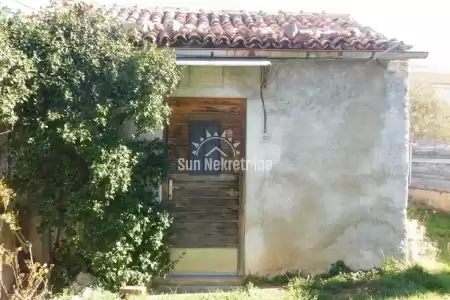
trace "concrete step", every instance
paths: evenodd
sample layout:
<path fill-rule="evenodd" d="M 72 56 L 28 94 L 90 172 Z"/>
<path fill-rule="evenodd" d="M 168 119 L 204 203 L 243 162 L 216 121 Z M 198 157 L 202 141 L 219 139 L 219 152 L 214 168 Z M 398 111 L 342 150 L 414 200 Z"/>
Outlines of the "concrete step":
<path fill-rule="evenodd" d="M 152 285 L 157 286 L 163 285 L 164 286 L 221 286 L 240 286 L 245 282 L 245 277 L 230 275 L 169 275 L 164 278 L 156 278 L 152 280 Z"/>
<path fill-rule="evenodd" d="M 152 283 L 153 289 L 157 294 L 173 294 L 210 293 L 221 291 L 222 292 L 226 292 L 241 289 L 246 277 L 242 277 L 233 275 L 169 275 L 165 278 L 153 279 Z"/>
<path fill-rule="evenodd" d="M 238 290 L 244 288 L 241 286 L 219 285 L 186 285 L 174 286 L 160 285 L 154 290 L 156 294 L 201 294 L 205 293 L 228 292 Z"/>
<path fill-rule="evenodd" d="M 172 290 L 168 292 L 162 290 L 162 293 L 154 293 L 151 295 L 147 296 L 146 300 L 170 300 L 215 299 L 251 299 L 266 300 L 285 299 L 286 293 L 284 289 L 277 287 L 253 288 L 246 292 L 242 287 L 238 286 L 225 288 L 226 287 L 208 286 L 198 286 L 196 287 L 192 286 L 187 288 L 183 287 L 175 291 Z M 235 289 L 241 289 L 239 293 L 231 295 L 226 293 L 229 293 L 235 291 Z M 222 289 L 222 292 L 217 292 L 216 288 Z"/>

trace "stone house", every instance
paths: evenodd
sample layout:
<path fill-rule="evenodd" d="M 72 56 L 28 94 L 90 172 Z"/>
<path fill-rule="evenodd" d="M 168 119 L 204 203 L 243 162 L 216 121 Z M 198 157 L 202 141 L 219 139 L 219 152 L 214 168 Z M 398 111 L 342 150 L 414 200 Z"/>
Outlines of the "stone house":
<path fill-rule="evenodd" d="M 129 8 L 114 6 L 109 11 L 137 31 L 139 36 L 161 46 L 169 46 L 176 54 L 178 64 L 187 66 L 183 79 L 175 93 L 168 99 L 172 112 L 169 125 L 156 135 L 173 145 L 170 157 L 174 165 L 168 181 L 162 188 L 162 201 L 172 202 L 174 209 L 176 233 L 172 242 L 174 259 L 184 253 L 172 273 L 187 275 L 268 275 L 293 270 L 301 270 L 312 273 L 324 272 L 332 263 L 342 259 L 352 268 L 368 268 L 380 265 L 385 257 L 406 258 L 406 212 L 408 185 L 408 59 L 427 58 L 427 53 L 410 51 L 411 47 L 396 39 L 391 39 L 357 22 L 347 15 L 320 13 L 201 11 L 157 8 L 153 9 Z"/>

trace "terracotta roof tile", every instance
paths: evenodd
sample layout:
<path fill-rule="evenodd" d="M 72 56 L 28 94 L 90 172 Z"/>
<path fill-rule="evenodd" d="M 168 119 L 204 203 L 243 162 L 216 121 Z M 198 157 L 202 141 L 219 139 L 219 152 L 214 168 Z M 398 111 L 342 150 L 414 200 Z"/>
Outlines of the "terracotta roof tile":
<path fill-rule="evenodd" d="M 256 12 L 240 12 L 192 10 L 168 8 L 147 8 L 113 6 L 106 9 L 129 27 L 135 28 L 140 38 L 153 42 L 160 46 L 203 48 L 249 48 L 313 50 L 384 51 L 390 49 L 394 51 L 404 51 L 413 48 L 396 39 L 389 39 L 368 27 L 360 25 L 348 15 L 341 15 L 322 13 L 306 13 L 302 12 L 292 13 L 281 12 L 276 13 Z"/>

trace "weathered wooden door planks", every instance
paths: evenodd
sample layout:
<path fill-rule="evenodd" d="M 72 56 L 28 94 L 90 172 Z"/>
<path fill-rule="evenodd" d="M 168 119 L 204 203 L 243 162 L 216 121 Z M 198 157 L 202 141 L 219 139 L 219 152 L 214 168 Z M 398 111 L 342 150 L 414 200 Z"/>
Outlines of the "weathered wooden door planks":
<path fill-rule="evenodd" d="M 240 201 L 240 183 L 241 171 L 228 168 L 210 171 L 208 162 L 219 162 L 239 160 L 245 157 L 244 141 L 245 123 L 245 99 L 183 98 L 174 98 L 169 101 L 172 111 L 170 123 L 166 131 L 166 139 L 171 146 L 170 155 L 172 169 L 169 175 L 170 185 L 167 183 L 165 195 L 170 195 L 170 203 L 174 219 L 172 243 L 174 256 L 183 252 L 184 256 L 176 266 L 173 273 L 225 273 L 236 274 L 238 269 L 239 229 Z M 197 165 L 195 161 L 202 162 Z"/>

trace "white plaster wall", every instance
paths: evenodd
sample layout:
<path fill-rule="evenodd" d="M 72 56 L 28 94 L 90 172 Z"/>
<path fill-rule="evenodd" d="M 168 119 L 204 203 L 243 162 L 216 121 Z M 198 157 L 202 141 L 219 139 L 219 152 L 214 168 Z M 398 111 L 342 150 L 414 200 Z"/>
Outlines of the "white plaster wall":
<path fill-rule="evenodd" d="M 405 258 L 407 183 L 408 116 L 407 103 L 407 72 L 403 69 L 387 71 L 377 63 L 342 61 L 274 61 L 269 73 L 268 87 L 264 92 L 267 111 L 268 141 L 263 140 L 263 112 L 259 92 L 260 69 L 256 67 L 201 67 L 189 69 L 183 82 L 173 96 L 200 97 L 241 97 L 247 99 L 247 136 L 246 146 L 247 160 L 272 160 L 272 169 L 247 171 L 245 187 L 245 273 L 264 275 L 299 269 L 311 273 L 323 272 L 336 260 L 343 260 L 351 267 L 364 269 L 380 265 L 385 257 Z"/>

